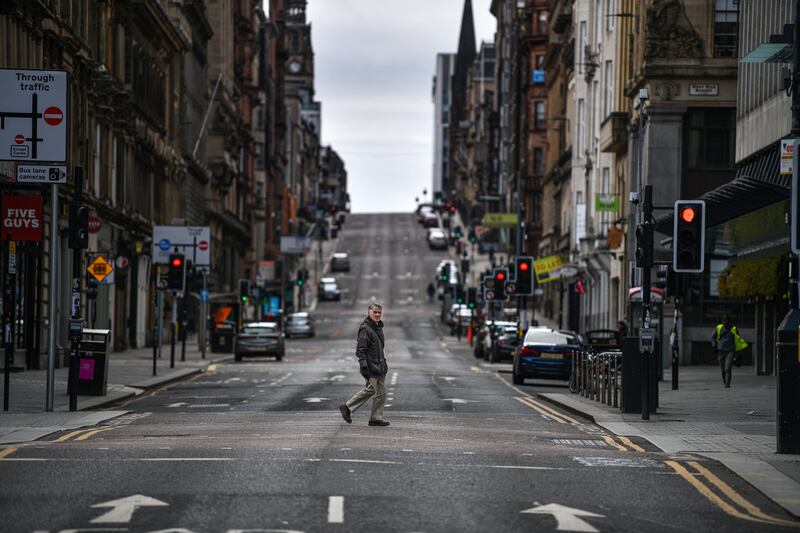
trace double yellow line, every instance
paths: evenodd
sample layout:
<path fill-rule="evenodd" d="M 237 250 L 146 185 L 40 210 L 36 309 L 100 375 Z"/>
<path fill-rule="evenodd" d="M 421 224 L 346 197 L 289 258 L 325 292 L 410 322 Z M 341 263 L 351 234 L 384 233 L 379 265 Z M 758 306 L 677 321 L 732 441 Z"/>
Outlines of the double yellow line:
<path fill-rule="evenodd" d="M 800 528 L 800 523 L 785 520 L 768 515 L 746 499 L 734 489 L 706 468 L 695 461 L 687 461 L 687 465 L 693 468 L 696 473 L 704 477 L 710 485 L 717 489 L 718 493 L 701 481 L 691 472 L 687 468 L 676 461 L 664 461 L 670 467 L 712 503 L 731 516 L 745 520 L 772 525 L 776 525 L 794 528 Z"/>
<path fill-rule="evenodd" d="M 69 433 L 53 441 L 59 443 L 66 442 L 71 440 L 74 442 L 84 441 L 99 433 L 115 429 L 115 427 L 104 427 L 92 429 L 92 428 L 78 430 Z"/>
<path fill-rule="evenodd" d="M 579 425 L 580 423 L 574 418 L 561 413 L 529 396 L 515 398 L 525 405 L 537 411 L 542 415 L 559 423 L 566 424 Z"/>

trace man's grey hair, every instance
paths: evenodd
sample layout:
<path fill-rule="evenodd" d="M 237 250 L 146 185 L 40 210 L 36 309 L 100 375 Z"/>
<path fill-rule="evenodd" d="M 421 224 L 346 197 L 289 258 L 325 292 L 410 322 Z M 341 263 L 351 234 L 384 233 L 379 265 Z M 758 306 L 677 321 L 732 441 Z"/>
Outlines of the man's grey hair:
<path fill-rule="evenodd" d="M 376 308 L 382 310 L 383 308 L 381 305 L 375 302 L 374 302 L 370 304 L 368 308 L 368 313 L 374 309 Z"/>

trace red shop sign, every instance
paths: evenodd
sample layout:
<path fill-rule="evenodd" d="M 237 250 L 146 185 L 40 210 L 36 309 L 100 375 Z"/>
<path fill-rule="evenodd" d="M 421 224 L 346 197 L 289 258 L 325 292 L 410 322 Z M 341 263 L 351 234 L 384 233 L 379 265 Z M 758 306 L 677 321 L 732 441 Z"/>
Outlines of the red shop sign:
<path fill-rule="evenodd" d="M 15 241 L 42 241 L 43 200 L 41 195 L 3 195 L 2 200 L 2 239 L 7 241 L 9 237 Z"/>

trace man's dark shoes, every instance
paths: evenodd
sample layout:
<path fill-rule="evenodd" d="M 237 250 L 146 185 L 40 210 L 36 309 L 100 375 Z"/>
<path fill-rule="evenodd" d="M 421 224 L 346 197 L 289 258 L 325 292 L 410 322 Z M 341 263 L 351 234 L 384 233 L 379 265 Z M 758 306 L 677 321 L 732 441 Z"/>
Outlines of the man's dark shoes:
<path fill-rule="evenodd" d="M 351 414 L 351 412 L 349 408 L 346 404 L 343 404 L 339 406 L 339 408 L 340 412 L 344 420 L 348 423 L 352 423 Z"/>
<path fill-rule="evenodd" d="M 370 420 L 368 424 L 370 426 L 381 426 L 381 427 L 390 425 L 390 422 L 383 420 Z"/>

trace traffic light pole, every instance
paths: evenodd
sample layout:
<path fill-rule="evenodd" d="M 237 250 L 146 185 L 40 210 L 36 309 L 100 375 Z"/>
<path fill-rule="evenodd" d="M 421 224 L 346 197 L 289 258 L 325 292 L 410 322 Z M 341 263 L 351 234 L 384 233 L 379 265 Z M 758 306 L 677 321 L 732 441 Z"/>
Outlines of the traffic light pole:
<path fill-rule="evenodd" d="M 642 327 L 646 329 L 650 329 L 651 317 L 651 265 L 645 264 L 642 269 L 642 283 L 641 287 L 642 295 Z M 650 364 L 651 354 L 642 353 L 642 420 L 650 420 Z M 644 189 L 643 212 L 643 222 L 646 227 L 651 223 L 653 210 L 652 199 L 652 185 L 646 185 Z M 647 238 L 647 246 L 652 247 L 654 240 Z M 650 257 L 654 254 L 651 248 L 644 253 Z"/>
<path fill-rule="evenodd" d="M 201 341 L 201 353 L 202 359 L 206 359 L 206 349 L 207 327 L 207 308 L 208 302 L 204 299 L 201 303 L 202 320 L 201 318 L 202 329 L 200 333 Z M 204 266 L 202 274 L 203 284 L 203 294 L 207 294 L 207 274 Z"/>
<path fill-rule="evenodd" d="M 71 208 L 70 229 L 72 236 L 71 242 L 72 254 L 71 320 L 69 331 L 70 333 L 71 347 L 69 361 L 69 412 L 77 411 L 78 379 L 78 363 L 80 344 L 82 337 L 81 305 L 80 301 L 81 281 L 82 246 L 79 240 L 80 235 L 79 212 L 81 205 L 83 174 L 83 168 L 78 165 L 75 169 L 74 190 Z"/>
<path fill-rule="evenodd" d="M 8 412 L 10 399 L 10 374 L 13 363 L 14 351 L 14 336 L 16 320 L 15 315 L 16 302 L 15 301 L 16 269 L 16 244 L 10 233 L 7 236 L 7 241 L 5 249 L 5 262 L 6 267 L 5 278 L 5 287 L 3 303 L 5 356 L 4 367 L 4 387 L 3 410 Z"/>
<path fill-rule="evenodd" d="M 173 296 L 171 304 L 171 337 L 170 360 L 170 368 L 174 368 L 175 364 L 175 354 L 177 319 L 177 292 L 173 291 Z"/>
<path fill-rule="evenodd" d="M 790 260 L 789 284 L 790 288 L 790 309 L 778 328 L 777 395 L 777 454 L 800 454 L 800 388 L 796 387 L 800 379 L 800 290 L 798 286 L 798 246 L 792 241 Z M 796 138 L 800 137 L 800 0 L 796 0 L 794 28 L 793 61 L 791 92 L 792 125 L 791 134 Z M 792 232 L 795 233 L 800 223 L 800 189 L 800 159 L 797 152 L 800 142 L 793 140 L 794 148 L 792 172 Z"/>

